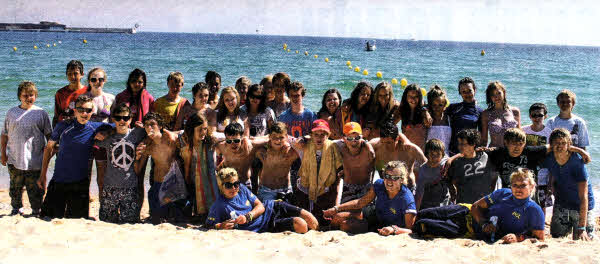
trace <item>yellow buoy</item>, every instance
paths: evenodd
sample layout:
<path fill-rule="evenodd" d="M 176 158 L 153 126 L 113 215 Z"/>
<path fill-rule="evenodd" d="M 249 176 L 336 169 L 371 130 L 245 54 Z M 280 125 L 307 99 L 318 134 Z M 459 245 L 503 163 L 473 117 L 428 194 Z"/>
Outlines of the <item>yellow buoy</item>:
<path fill-rule="evenodd" d="M 283 45 L 283 49 L 286 50 L 287 50 L 288 45 L 285 43 Z"/>
<path fill-rule="evenodd" d="M 360 67 L 356 66 L 354 69 L 355 72 L 360 72 Z"/>
<path fill-rule="evenodd" d="M 484 56 L 485 54 L 485 50 L 482 49 L 481 52 L 481 56 Z"/>
<path fill-rule="evenodd" d="M 46 47 L 50 47 L 50 44 L 46 44 Z"/>
<path fill-rule="evenodd" d="M 309 54 L 307 50 L 306 52 L 305 50 L 304 55 L 308 56 Z"/>
<path fill-rule="evenodd" d="M 349 70 L 350 69 L 352 69 L 354 68 L 350 65 L 348 65 Z"/>
<path fill-rule="evenodd" d="M 351 65 L 351 61 L 348 60 L 346 63 L 346 65 L 350 66 Z"/>
<path fill-rule="evenodd" d="M 83 42 L 84 44 L 88 42 L 87 41 L 86 39 L 83 39 Z"/>
<path fill-rule="evenodd" d="M 329 62 L 329 59 L 327 58 L 325 58 L 325 62 Z"/>
<path fill-rule="evenodd" d="M 368 75 L 369 74 L 368 70 L 364 69 L 366 70 L 363 70 L 362 74 L 364 75 Z"/>
<path fill-rule="evenodd" d="M 290 52 L 290 49 L 285 50 L 288 52 Z"/>
<path fill-rule="evenodd" d="M 408 84 L 407 80 L 404 78 L 402 78 L 400 82 L 401 86 L 402 87 L 406 87 Z"/>
<path fill-rule="evenodd" d="M 315 60 L 317 57 L 318 59 L 318 55 L 314 55 Z"/>
<path fill-rule="evenodd" d="M 14 46 L 13 49 L 13 51 L 17 52 L 16 51 L 18 50 L 16 46 Z"/>
<path fill-rule="evenodd" d="M 382 74 L 379 70 L 377 73 L 376 71 L 376 77 L 378 78 L 382 78 Z"/>
<path fill-rule="evenodd" d="M 297 54 L 300 52 L 297 50 L 294 52 Z"/>
<path fill-rule="evenodd" d="M 421 92 L 423 97 L 426 97 L 427 95 L 427 91 L 423 88 L 421 88 Z"/>
<path fill-rule="evenodd" d="M 53 46 L 56 47 L 57 46 L 56 43 L 53 43 Z"/>
<path fill-rule="evenodd" d="M 38 48 L 35 44 L 33 47 L 34 49 L 38 49 Z"/>
<path fill-rule="evenodd" d="M 391 83 L 395 85 L 398 84 L 398 80 L 396 78 L 392 78 Z"/>

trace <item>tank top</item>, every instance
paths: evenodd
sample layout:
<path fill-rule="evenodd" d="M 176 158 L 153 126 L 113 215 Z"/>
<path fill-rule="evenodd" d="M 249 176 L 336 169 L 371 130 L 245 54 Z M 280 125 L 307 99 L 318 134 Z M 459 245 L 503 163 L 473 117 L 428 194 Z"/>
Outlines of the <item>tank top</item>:
<path fill-rule="evenodd" d="M 491 141 L 489 145 L 491 147 L 503 147 L 503 137 L 506 130 L 510 128 L 516 128 L 518 124 L 515 118 L 511 109 L 499 111 L 500 110 L 493 110 L 489 111 L 488 128 Z M 496 139 L 500 139 L 498 143 Z"/>

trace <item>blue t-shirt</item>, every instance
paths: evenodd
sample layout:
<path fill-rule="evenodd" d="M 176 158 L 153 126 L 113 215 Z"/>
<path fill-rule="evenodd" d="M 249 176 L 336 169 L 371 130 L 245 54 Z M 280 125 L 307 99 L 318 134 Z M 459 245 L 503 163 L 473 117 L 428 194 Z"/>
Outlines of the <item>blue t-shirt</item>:
<path fill-rule="evenodd" d="M 413 194 L 404 184 L 399 193 L 394 198 L 390 199 L 386 191 L 383 179 L 378 179 L 373 185 L 374 191 L 376 195 L 375 208 L 376 206 L 376 215 L 379 223 L 385 226 L 395 225 L 405 228 L 405 214 L 409 213 L 412 214 L 417 214 L 416 207 Z"/>
<path fill-rule="evenodd" d="M 594 198 L 591 184 L 588 179 L 589 177 L 584 162 L 580 155 L 576 153 L 572 153 L 568 161 L 562 166 L 557 163 L 553 154 L 547 155 L 542 167 L 547 168 L 553 180 L 555 200 L 556 204 L 564 208 L 571 210 L 579 210 L 580 201 L 578 191 L 577 183 L 581 182 L 588 181 L 588 207 L 591 211 L 594 207 Z"/>
<path fill-rule="evenodd" d="M 525 199 L 517 199 L 512 193 L 511 189 L 505 188 L 495 191 L 484 197 L 489 209 L 486 217 L 497 216 L 498 218 L 497 227 L 498 233 L 497 237 L 503 237 L 504 235 L 512 233 L 518 235 L 523 234 L 527 234 L 531 235 L 531 230 L 544 230 L 545 220 L 544 214 L 540 206 L 538 205 L 529 198 Z"/>
<path fill-rule="evenodd" d="M 216 201 L 211 205 L 206 222 L 207 226 L 212 227 L 227 220 L 231 219 L 231 212 L 234 210 L 237 216 L 244 215 L 253 209 L 254 203 L 257 198 L 245 185 L 241 184 L 238 194 L 231 199 L 227 199 L 221 194 L 219 194 Z M 268 224 L 273 212 L 273 200 L 262 201 L 265 208 L 264 213 L 254 219 L 251 223 L 247 223 L 239 226 L 239 229 L 257 232 L 263 232 L 268 231 Z"/>
<path fill-rule="evenodd" d="M 312 126 L 312 122 L 317 119 L 316 114 L 307 108 L 304 108 L 304 112 L 299 115 L 292 112 L 291 107 L 285 111 L 278 117 L 278 121 L 282 122 L 286 124 L 288 129 L 288 135 L 298 138 L 310 134 Z"/>
<path fill-rule="evenodd" d="M 51 140 L 59 143 L 59 149 L 56 157 L 54 174 L 52 178 L 55 182 L 68 183 L 81 181 L 88 177 L 88 163 L 91 156 L 95 133 L 100 127 L 107 128 L 115 125 L 99 122 L 89 122 L 82 124 L 75 120 L 70 120 L 66 121 L 62 121 L 56 125 L 51 135 Z"/>
<path fill-rule="evenodd" d="M 454 153 L 459 153 L 457 141 L 456 137 L 459 132 L 466 129 L 478 129 L 480 126 L 480 117 L 483 110 L 477 106 L 475 102 L 471 103 L 462 102 L 452 104 L 445 110 L 450 119 L 450 126 L 452 130 L 452 133 L 450 145 L 450 151 Z"/>

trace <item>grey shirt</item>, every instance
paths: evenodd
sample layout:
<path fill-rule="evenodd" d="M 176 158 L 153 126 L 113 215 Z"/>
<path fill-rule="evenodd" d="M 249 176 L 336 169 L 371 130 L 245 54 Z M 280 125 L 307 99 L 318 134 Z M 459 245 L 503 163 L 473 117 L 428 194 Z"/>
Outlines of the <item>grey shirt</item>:
<path fill-rule="evenodd" d="M 422 165 L 419 170 L 416 186 L 415 202 L 421 198 L 420 209 L 443 206 L 448 204 L 450 200 L 450 196 L 447 183 L 442 179 L 441 168 L 445 165 L 447 158 L 443 158 L 439 166 L 434 168 L 430 166 L 426 163 Z"/>
<path fill-rule="evenodd" d="M 25 110 L 17 106 L 8 110 L 2 131 L 2 135 L 8 136 L 7 149 L 7 153 L 8 159 L 7 163 L 12 165 L 19 170 L 41 170 L 44 149 L 47 143 L 46 136 L 52 134 L 52 129 L 48 113 L 39 107 L 33 105 L 30 109 Z"/>
<path fill-rule="evenodd" d="M 488 162 L 488 155 L 483 152 L 477 152 L 475 158 L 458 158 L 452 162 L 449 172 L 450 179 L 456 181 L 457 193 L 457 203 L 473 203 L 486 195 L 490 194 L 494 189 L 497 179 L 497 175 L 491 162 Z"/>
<path fill-rule="evenodd" d="M 146 137 L 145 129 L 136 127 L 137 128 L 129 129 L 128 134 L 120 134 L 116 133 L 110 136 L 103 141 L 99 142 L 97 145 L 106 149 L 108 162 L 104 177 L 104 186 L 123 188 L 132 188 L 137 187 L 138 181 L 133 164 L 135 160 L 135 150 L 138 144 Z"/>

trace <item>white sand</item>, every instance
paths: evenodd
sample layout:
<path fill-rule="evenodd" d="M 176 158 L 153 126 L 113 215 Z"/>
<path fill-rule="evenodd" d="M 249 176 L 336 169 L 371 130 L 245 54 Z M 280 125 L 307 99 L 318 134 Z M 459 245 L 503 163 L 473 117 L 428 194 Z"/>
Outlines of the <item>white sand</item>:
<path fill-rule="evenodd" d="M 150 224 L 122 225 L 79 219 L 57 219 L 46 221 L 31 217 L 8 216 L 10 205 L 7 190 L 0 190 L 0 264 L 11 263 L 119 263 L 190 263 L 208 260 L 215 263 L 395 263 L 600 263 L 600 240 L 590 242 L 572 241 L 568 239 L 548 239 L 544 242 L 504 245 L 499 243 L 489 245 L 483 242 L 464 239 L 440 239 L 428 240 L 414 239 L 406 235 L 382 237 L 374 233 L 351 236 L 339 231 L 321 232 L 312 231 L 303 235 L 292 233 L 260 234 L 244 231 L 205 231 L 194 227 L 184 228 L 168 224 L 154 226 Z M 97 202 L 93 202 L 91 212 L 97 216 Z"/>

